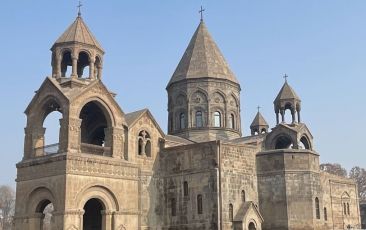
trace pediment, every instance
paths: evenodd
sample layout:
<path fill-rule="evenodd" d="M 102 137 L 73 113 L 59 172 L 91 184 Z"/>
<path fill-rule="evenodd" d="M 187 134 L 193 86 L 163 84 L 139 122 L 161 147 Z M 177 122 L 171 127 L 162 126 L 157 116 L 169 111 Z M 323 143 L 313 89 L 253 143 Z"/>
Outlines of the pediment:
<path fill-rule="evenodd" d="M 164 137 L 165 135 L 164 133 L 155 119 L 151 113 L 148 109 L 145 109 L 141 110 L 127 114 L 126 115 L 126 119 L 129 129 L 130 129 L 138 125 L 145 124 L 149 124 L 153 125 L 155 129 L 157 129 L 161 136 Z"/>
<path fill-rule="evenodd" d="M 239 209 L 234 217 L 234 221 L 237 222 L 247 223 L 250 219 L 254 219 L 260 221 L 260 223 L 263 223 L 264 220 L 257 206 L 251 201 L 247 201 L 247 202 L 242 203 Z"/>
<path fill-rule="evenodd" d="M 68 98 L 64 93 L 60 86 L 59 86 L 57 81 L 53 78 L 49 77 L 47 77 L 43 82 L 40 87 L 35 93 L 31 101 L 27 107 L 24 113 L 28 115 L 34 110 L 38 111 L 39 106 L 43 106 L 45 100 L 49 98 L 51 98 L 55 99 L 63 110 L 67 107 L 69 103 L 69 99 Z"/>

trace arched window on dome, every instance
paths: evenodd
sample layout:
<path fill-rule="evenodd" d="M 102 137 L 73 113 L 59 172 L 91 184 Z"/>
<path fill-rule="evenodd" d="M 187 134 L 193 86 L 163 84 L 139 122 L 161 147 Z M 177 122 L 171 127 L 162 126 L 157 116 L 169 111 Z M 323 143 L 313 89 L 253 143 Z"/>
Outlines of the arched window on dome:
<path fill-rule="evenodd" d="M 200 128 L 198 127 L 203 127 L 203 118 L 202 113 L 201 111 L 197 111 L 195 116 L 196 126 L 196 127 Z"/>
<path fill-rule="evenodd" d="M 221 127 L 221 113 L 219 111 L 215 111 L 217 112 L 214 112 L 214 127 Z"/>
<path fill-rule="evenodd" d="M 186 128 L 185 123 L 185 114 L 184 113 L 180 113 L 179 118 L 179 128 L 181 129 L 185 129 Z"/>
<path fill-rule="evenodd" d="M 229 123 L 229 128 L 234 129 L 235 129 L 235 115 L 234 114 L 230 114 Z"/>

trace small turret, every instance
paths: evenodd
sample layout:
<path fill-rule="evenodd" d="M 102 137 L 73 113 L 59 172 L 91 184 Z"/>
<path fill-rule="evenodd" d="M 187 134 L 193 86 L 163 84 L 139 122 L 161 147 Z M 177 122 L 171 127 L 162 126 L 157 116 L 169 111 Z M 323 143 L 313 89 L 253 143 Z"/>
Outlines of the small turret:
<path fill-rule="evenodd" d="M 301 122 L 300 115 L 301 105 L 301 101 L 300 99 L 292 88 L 288 83 L 287 81 L 287 77 L 285 74 L 285 82 L 277 96 L 275 100 L 274 101 L 274 107 L 276 115 L 276 120 L 278 125 L 280 123 L 279 118 L 279 114 L 281 114 L 281 122 L 285 124 L 285 114 L 286 110 L 290 110 L 291 111 L 292 119 L 292 123 Z M 297 115 L 297 122 L 296 119 L 296 113 Z"/>
<path fill-rule="evenodd" d="M 78 16 L 72 24 L 68 28 L 56 41 L 51 48 L 52 54 L 52 76 L 57 79 L 70 77 L 66 75 L 68 65 L 72 67 L 70 78 L 77 79 L 83 78 L 83 72 L 86 67 L 89 67 L 89 76 L 84 77 L 90 80 L 101 79 L 102 67 L 102 59 L 104 52 L 101 46 L 90 31 L 84 22 L 79 11 Z"/>
<path fill-rule="evenodd" d="M 259 108 L 258 111 L 253 121 L 250 126 L 251 131 L 251 135 L 254 136 L 254 135 L 263 134 L 268 132 L 269 125 L 268 124 L 262 115 L 259 111 Z"/>

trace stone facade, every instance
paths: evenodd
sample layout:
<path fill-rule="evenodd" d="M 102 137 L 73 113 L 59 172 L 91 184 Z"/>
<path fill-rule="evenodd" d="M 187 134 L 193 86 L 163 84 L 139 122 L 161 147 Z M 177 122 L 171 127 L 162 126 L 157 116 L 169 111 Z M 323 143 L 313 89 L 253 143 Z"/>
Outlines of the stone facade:
<path fill-rule="evenodd" d="M 103 50 L 79 15 L 74 22 L 56 42 L 52 47 L 52 76 L 45 79 L 26 110 L 27 122 L 25 130 L 24 157 L 17 165 L 17 179 L 15 221 L 15 230 L 43 230 L 44 210 L 49 204 L 53 205 L 51 229 L 75 230 L 196 229 L 280 230 L 333 229 L 358 228 L 361 224 L 356 184 L 350 180 L 319 171 L 319 155 L 313 148 L 313 138 L 307 126 L 300 121 L 301 100 L 286 81 L 274 103 L 278 123 L 271 131 L 263 116 L 258 112 L 251 126 L 251 136 L 241 137 L 240 85 L 209 33 L 203 21 L 201 21 L 167 87 L 168 95 L 168 134 L 164 134 L 148 109 L 125 114 L 114 99 L 115 94 L 109 92 L 102 81 Z M 45 147 L 43 120 L 53 111 L 61 112 L 59 143 Z M 292 120 L 289 124 L 283 119 L 287 109 L 292 113 Z M 88 65 L 90 74 L 84 76 L 83 71 Z M 67 67 L 73 69 L 67 77 Z"/>

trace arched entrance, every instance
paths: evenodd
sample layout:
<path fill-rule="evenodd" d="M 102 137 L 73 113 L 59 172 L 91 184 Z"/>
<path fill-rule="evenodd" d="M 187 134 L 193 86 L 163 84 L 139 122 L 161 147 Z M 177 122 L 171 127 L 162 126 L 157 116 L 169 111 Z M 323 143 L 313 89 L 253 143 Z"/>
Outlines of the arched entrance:
<path fill-rule="evenodd" d="M 105 210 L 104 204 L 99 200 L 95 198 L 92 198 L 86 202 L 84 206 L 83 225 L 83 230 L 100 230 L 105 229 L 103 226 L 103 222 L 102 211 Z"/>
<path fill-rule="evenodd" d="M 255 224 L 252 222 L 250 223 L 249 224 L 248 229 L 251 230 L 256 230 Z"/>
<path fill-rule="evenodd" d="M 52 214 L 54 210 L 54 207 L 50 200 L 43 200 L 37 205 L 36 209 L 36 213 L 39 214 L 39 223 L 34 223 L 40 227 L 38 227 L 36 226 L 37 229 L 44 230 L 51 230 L 53 225 L 53 221 Z"/>

